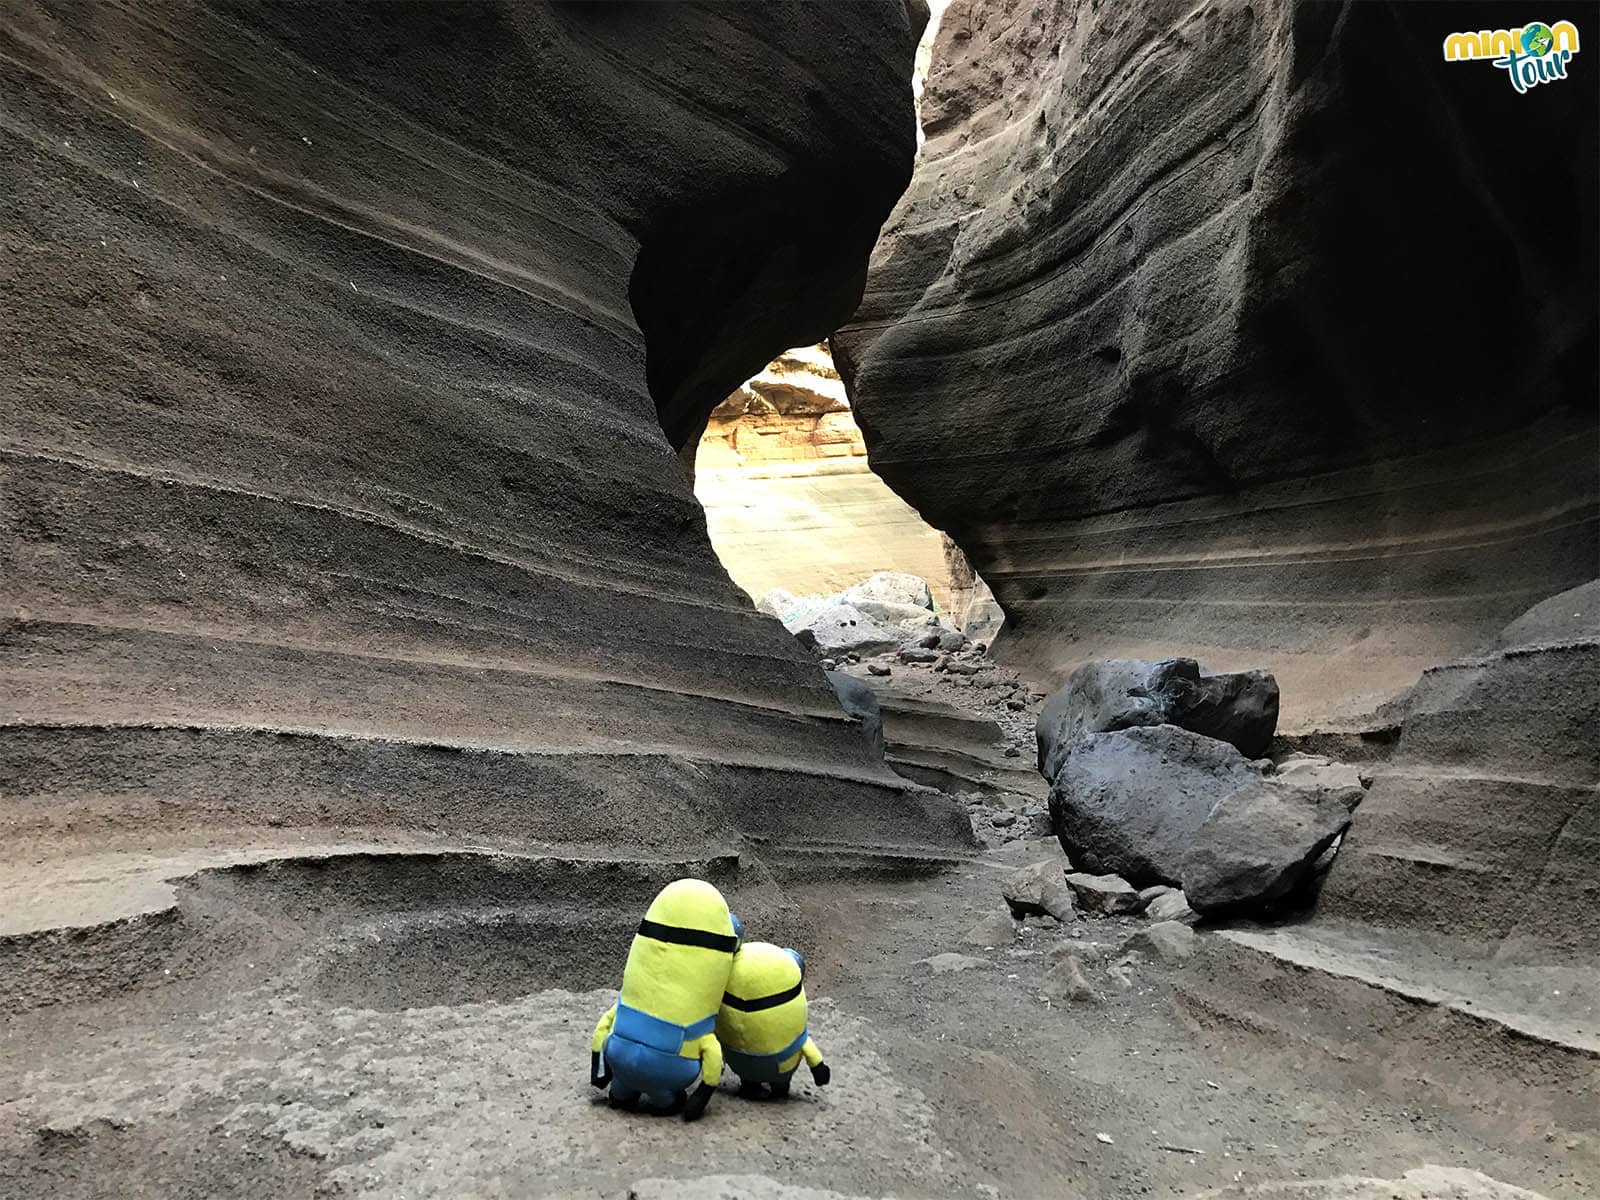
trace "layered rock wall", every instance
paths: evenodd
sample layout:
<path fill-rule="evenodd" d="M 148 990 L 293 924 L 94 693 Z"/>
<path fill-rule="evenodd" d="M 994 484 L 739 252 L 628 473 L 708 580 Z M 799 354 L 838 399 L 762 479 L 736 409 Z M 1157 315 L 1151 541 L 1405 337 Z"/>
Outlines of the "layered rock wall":
<path fill-rule="evenodd" d="M 1326 916 L 1488 944 L 1499 959 L 1512 963 L 1560 960 L 1593 964 L 1600 953 L 1600 649 L 1600 583 L 1591 583 L 1552 598 L 1531 610 L 1475 655 L 1430 670 L 1405 699 L 1402 731 L 1393 760 L 1380 772 L 1326 884 L 1319 911 Z"/>
<path fill-rule="evenodd" d="M 1526 22 L 1515 6 L 1048 0 L 956 1 L 943 16 L 922 106 L 926 141 L 914 180 L 879 242 L 863 307 L 833 344 L 876 470 L 931 523 L 955 537 L 1009 614 L 1005 655 L 1055 683 L 1088 658 L 1198 656 L 1219 670 L 1263 665 L 1281 679 L 1287 729 L 1355 720 L 1414 681 L 1423 669 L 1466 652 L 1535 601 L 1593 576 L 1600 558 L 1596 484 L 1596 123 L 1589 49 L 1575 56 L 1571 76 L 1518 94 L 1491 64 L 1443 61 L 1446 33 Z"/>
<path fill-rule="evenodd" d="M 814 662 L 727 582 L 674 453 L 719 399 L 783 347 L 823 336 L 855 307 L 871 239 L 908 178 L 914 145 L 909 73 L 923 14 L 915 2 L 830 5 L 245 4 L 163 0 L 144 5 L 10 4 L 0 16 L 0 352 L 9 365 L 0 388 L 0 827 L 8 851 L 45 863 L 76 848 L 144 853 L 167 846 L 410 836 L 488 844 L 569 843 L 656 852 L 758 835 L 780 845 L 947 846 L 960 829 L 952 812 L 907 791 L 864 747 Z"/>

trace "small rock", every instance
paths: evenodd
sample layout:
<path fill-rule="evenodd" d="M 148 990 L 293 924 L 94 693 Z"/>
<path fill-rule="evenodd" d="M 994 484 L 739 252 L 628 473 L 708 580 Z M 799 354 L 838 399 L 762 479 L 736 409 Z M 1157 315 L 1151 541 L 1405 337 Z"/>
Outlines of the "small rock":
<path fill-rule="evenodd" d="M 980 669 L 976 664 L 949 659 L 943 669 L 950 674 L 966 676 L 977 675 Z"/>
<path fill-rule="evenodd" d="M 933 663 L 933 670 L 941 672 L 948 670 L 952 660 L 949 654 L 938 654 Z"/>
<path fill-rule="evenodd" d="M 1020 757 L 1021 753 L 1019 749 L 1015 746 L 1007 746 L 1003 752 L 1005 757 L 1011 758 Z"/>
<path fill-rule="evenodd" d="M 1027 701 L 1022 698 L 1014 696 L 1006 700 L 1006 704 L 1007 708 L 1013 711 L 1022 711 L 1026 709 L 1027 705 Z"/>
<path fill-rule="evenodd" d="M 998 828 L 1005 828 L 1014 825 L 1018 819 L 1016 813 L 1008 810 L 1003 810 L 993 814 L 991 818 L 991 824 Z"/>
<path fill-rule="evenodd" d="M 1151 924 L 1135 933 L 1123 943 L 1123 949 L 1148 952 L 1165 961 L 1179 961 L 1190 958 L 1196 950 L 1197 936 L 1188 925 L 1178 921 L 1160 921 Z"/>
<path fill-rule="evenodd" d="M 1067 875 L 1065 880 L 1078 904 L 1087 911 L 1113 915 L 1133 914 L 1143 910 L 1144 904 L 1139 893 L 1127 881 L 1116 875 L 1093 875 L 1079 872 Z"/>
<path fill-rule="evenodd" d="M 930 649 L 905 648 L 898 651 L 898 657 L 902 663 L 911 664 L 935 664 L 941 657 L 938 652 Z"/>
<path fill-rule="evenodd" d="M 1096 1137 L 1097 1141 L 1107 1145 L 1114 1144 L 1113 1139 L 1110 1135 L 1103 1133 L 1097 1133 Z"/>
<path fill-rule="evenodd" d="M 1045 973 L 1041 986 L 1042 995 L 1050 1001 L 1076 1003 L 1093 1002 L 1098 999 L 1097 994 L 1084 976 L 1080 960 L 1072 955 Z"/>
<path fill-rule="evenodd" d="M 1180 890 L 1176 891 L 1170 890 L 1166 893 L 1152 900 L 1146 910 L 1146 914 L 1152 921 L 1163 922 L 1182 922 L 1186 924 L 1193 924 L 1199 920 L 1199 916 L 1189 907 L 1185 894 Z"/>
<path fill-rule="evenodd" d="M 834 659 L 830 658 L 825 658 L 821 660 L 820 666 L 825 671 L 831 671 L 836 669 L 836 663 Z"/>
<path fill-rule="evenodd" d="M 888 665 L 876 662 L 867 663 L 867 670 L 868 674 L 881 677 L 892 675 L 892 668 Z"/>
<path fill-rule="evenodd" d="M 981 654 L 987 652 L 988 646 L 986 642 L 978 641 L 973 644 L 973 650 Z"/>
<path fill-rule="evenodd" d="M 1021 920 L 1031 916 L 1050 916 L 1064 922 L 1071 920 L 1077 915 L 1071 893 L 1066 886 L 1063 870 L 1059 863 L 1046 861 L 1034 864 L 1015 872 L 1002 888 L 1002 894 L 1014 918 Z"/>
<path fill-rule="evenodd" d="M 1017 925 L 1013 919 L 1003 913 L 994 913 L 980 921 L 963 935 L 961 940 L 964 944 L 984 947 L 1007 946 L 1015 942 L 1017 935 Z"/>
<path fill-rule="evenodd" d="M 1140 899 L 1148 906 L 1150 902 L 1163 895 L 1168 894 L 1178 889 L 1162 884 L 1157 884 L 1140 890 L 1139 895 Z"/>
<path fill-rule="evenodd" d="M 935 650 L 939 647 L 942 635 L 937 632 L 931 632 L 917 639 L 916 646 L 923 649 Z"/>
<path fill-rule="evenodd" d="M 1365 787 L 1359 770 L 1354 766 L 1332 760 L 1323 756 L 1300 753 L 1292 753 L 1278 760 L 1272 772 L 1280 778 L 1302 786 L 1317 786 L 1339 789 L 1349 789 L 1353 787 Z"/>
<path fill-rule="evenodd" d="M 986 967 L 988 962 L 982 958 L 951 952 L 944 952 L 919 961 L 919 965 L 926 965 L 932 974 L 937 976 Z"/>

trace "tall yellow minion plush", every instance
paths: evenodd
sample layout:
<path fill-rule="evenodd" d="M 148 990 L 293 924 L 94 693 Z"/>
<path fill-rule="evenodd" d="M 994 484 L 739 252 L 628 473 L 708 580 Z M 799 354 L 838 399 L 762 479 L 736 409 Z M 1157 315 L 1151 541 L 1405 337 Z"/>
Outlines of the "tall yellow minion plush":
<path fill-rule="evenodd" d="M 804 1057 L 818 1086 L 826 1086 L 832 1074 L 807 1029 L 807 1003 L 803 985 L 804 962 L 797 951 L 762 942 L 744 943 L 734 956 L 731 974 L 716 1021 L 716 1031 L 728 1064 L 741 1079 L 741 1095 L 759 1094 L 764 1083 L 775 1097 L 786 1096 L 800 1059 Z"/>
<path fill-rule="evenodd" d="M 702 880 L 682 879 L 669 884 L 654 898 L 632 942 L 617 1003 L 601 1017 L 592 1039 L 591 1083 L 598 1088 L 609 1088 L 612 1105 L 631 1109 L 643 1098 L 653 1109 L 682 1112 L 686 1121 L 701 1117 L 720 1079 L 723 1060 L 715 1029 L 718 1008 L 727 985 L 741 930 L 718 889 Z"/>

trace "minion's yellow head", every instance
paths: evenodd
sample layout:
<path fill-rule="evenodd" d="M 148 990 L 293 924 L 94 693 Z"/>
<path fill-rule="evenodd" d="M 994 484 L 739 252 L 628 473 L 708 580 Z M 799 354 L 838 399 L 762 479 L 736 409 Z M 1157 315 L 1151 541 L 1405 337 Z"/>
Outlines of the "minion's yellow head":
<path fill-rule="evenodd" d="M 630 948 L 620 996 L 621 1002 L 665 1021 L 688 1027 L 713 1015 L 718 1009 L 738 942 L 726 901 L 715 887 L 701 880 L 681 879 L 666 886 L 651 903 Z"/>
<path fill-rule="evenodd" d="M 716 887 L 702 880 L 681 879 L 669 884 L 659 892 L 647 910 L 644 925 L 657 927 L 658 940 L 724 950 L 730 953 L 736 948 L 734 925 L 727 903 Z M 641 933 L 652 937 L 642 925 Z"/>

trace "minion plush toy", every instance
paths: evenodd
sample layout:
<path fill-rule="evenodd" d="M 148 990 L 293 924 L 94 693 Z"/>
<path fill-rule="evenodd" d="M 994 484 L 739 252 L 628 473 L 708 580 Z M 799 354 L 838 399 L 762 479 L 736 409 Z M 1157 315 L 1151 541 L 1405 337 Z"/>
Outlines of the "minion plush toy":
<path fill-rule="evenodd" d="M 591 1082 L 596 1088 L 609 1088 L 612 1105 L 632 1109 L 643 1098 L 648 1106 L 667 1112 L 681 1111 L 686 1121 L 701 1117 L 720 1079 L 724 1057 L 715 1032 L 716 1018 L 742 931 L 717 888 L 702 880 L 682 879 L 669 884 L 654 898 L 632 942 L 617 1003 L 600 1018 L 592 1039 Z"/>
<path fill-rule="evenodd" d="M 716 1021 L 716 1031 L 728 1063 L 741 1079 L 741 1094 L 758 1093 L 764 1083 L 774 1097 L 786 1096 L 801 1058 L 805 1058 L 817 1086 L 827 1086 L 832 1074 L 807 1029 L 807 1003 L 803 985 L 804 962 L 797 951 L 762 942 L 745 943 L 734 956 L 731 973 Z"/>

